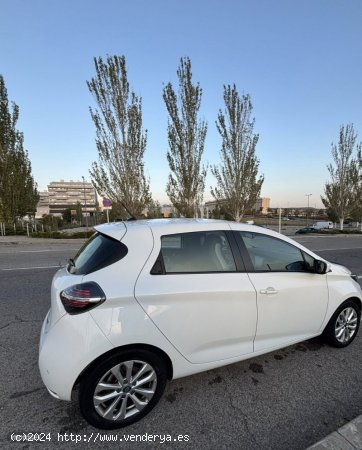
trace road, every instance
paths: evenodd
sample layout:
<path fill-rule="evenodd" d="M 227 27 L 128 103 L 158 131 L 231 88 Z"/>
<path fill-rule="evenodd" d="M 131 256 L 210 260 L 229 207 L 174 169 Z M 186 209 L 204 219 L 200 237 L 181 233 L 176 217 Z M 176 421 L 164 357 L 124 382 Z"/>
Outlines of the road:
<path fill-rule="evenodd" d="M 233 448 L 253 450 L 275 449 L 279 450 L 304 449 L 362 412 L 362 332 L 347 349 L 338 350 L 327 346 L 318 338 L 236 364 L 175 381 L 169 384 L 159 405 L 147 418 L 126 429 L 109 432 L 101 432 L 97 439 L 131 437 L 135 433 L 144 437 L 157 434 L 167 436 L 188 435 L 189 442 L 173 443 L 172 448 L 212 449 Z M 58 444 L 62 448 L 112 449 L 117 448 L 162 448 L 162 444 L 93 442 L 98 431 L 86 424 L 80 416 L 76 402 L 68 403 L 55 400 L 48 394 L 41 381 L 37 365 L 38 343 L 41 323 L 49 307 L 49 296 L 51 279 L 57 267 L 73 255 L 83 241 L 53 242 L 42 243 L 25 241 L 18 244 L 0 243 L 0 355 L 1 359 L 0 372 L 0 448 L 53 448 Z M 297 240 L 326 258 L 346 265 L 362 276 L 362 237 L 339 237 L 300 236 Z M 44 433 L 48 440 L 40 444 L 10 444 L 9 437 L 12 432 Z M 90 440 L 90 444 L 65 442 L 66 438 L 70 439 L 70 434 Z M 63 441 L 58 443 L 58 433 Z"/>

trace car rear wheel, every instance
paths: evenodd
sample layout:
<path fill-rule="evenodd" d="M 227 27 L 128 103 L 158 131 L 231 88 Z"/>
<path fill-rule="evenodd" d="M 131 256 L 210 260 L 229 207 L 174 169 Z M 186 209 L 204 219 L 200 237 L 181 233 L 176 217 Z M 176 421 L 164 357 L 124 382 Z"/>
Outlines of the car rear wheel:
<path fill-rule="evenodd" d="M 157 354 L 144 350 L 127 350 L 111 356 L 104 360 L 98 365 L 91 369 L 81 381 L 79 393 L 79 402 L 82 415 L 93 426 L 103 429 L 115 429 L 129 425 L 139 420 L 151 411 L 158 402 L 165 388 L 167 380 L 167 374 L 164 362 Z"/>
<path fill-rule="evenodd" d="M 323 334 L 324 337 L 328 343 L 336 347 L 344 347 L 350 344 L 355 338 L 359 329 L 361 314 L 361 310 L 353 300 L 348 300 L 339 307 L 330 320 Z"/>

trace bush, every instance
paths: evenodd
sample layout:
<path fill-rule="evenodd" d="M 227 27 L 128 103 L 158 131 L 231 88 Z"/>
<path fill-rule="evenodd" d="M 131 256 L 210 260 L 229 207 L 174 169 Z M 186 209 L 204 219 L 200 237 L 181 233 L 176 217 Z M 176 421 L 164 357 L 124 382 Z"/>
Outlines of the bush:
<path fill-rule="evenodd" d="M 324 230 L 321 230 L 320 233 L 323 234 L 337 235 L 340 234 L 362 234 L 362 231 L 358 230 L 344 229 L 345 230 L 333 229 L 328 229 Z"/>
<path fill-rule="evenodd" d="M 84 232 L 71 233 L 67 233 L 58 231 L 38 232 L 31 233 L 31 237 L 36 238 L 42 238 L 63 239 L 77 239 L 82 238 L 80 239 L 88 238 L 94 234 L 94 230 L 89 230 L 88 232 L 84 231 Z"/>
<path fill-rule="evenodd" d="M 27 233 L 26 229 L 18 229 L 17 228 L 16 233 L 13 228 L 5 228 L 5 234 L 6 236 L 23 235 L 27 235 Z"/>

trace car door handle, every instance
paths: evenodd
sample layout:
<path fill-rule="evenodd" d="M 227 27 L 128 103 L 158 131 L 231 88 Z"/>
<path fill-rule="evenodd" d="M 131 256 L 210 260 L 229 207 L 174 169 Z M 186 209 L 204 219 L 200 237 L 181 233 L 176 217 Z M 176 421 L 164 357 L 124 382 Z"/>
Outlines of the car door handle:
<path fill-rule="evenodd" d="M 264 294 L 269 295 L 277 294 L 279 292 L 272 287 L 267 287 L 269 288 L 263 289 L 260 290 L 260 294 Z"/>

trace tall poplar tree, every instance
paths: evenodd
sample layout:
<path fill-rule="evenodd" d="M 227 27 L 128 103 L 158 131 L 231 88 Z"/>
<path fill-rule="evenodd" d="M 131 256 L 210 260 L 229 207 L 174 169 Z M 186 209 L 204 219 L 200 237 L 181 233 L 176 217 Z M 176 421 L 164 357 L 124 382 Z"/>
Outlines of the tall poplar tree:
<path fill-rule="evenodd" d="M 356 203 L 352 212 L 352 217 L 357 220 L 360 224 L 360 228 L 362 232 L 362 142 L 358 145 L 357 154 L 357 180 L 356 199 Z"/>
<path fill-rule="evenodd" d="M 211 189 L 211 193 L 215 199 L 229 214 L 238 223 L 246 212 L 252 209 L 259 196 L 264 179 L 263 175 L 258 177 L 259 161 L 256 155 L 256 147 L 259 136 L 253 132 L 255 120 L 251 119 L 252 105 L 249 95 L 239 96 L 236 86 L 226 85 L 224 91 L 225 113 L 220 109 L 216 123 L 217 129 L 222 139 L 222 143 L 220 152 L 221 164 L 213 166 L 211 170 L 217 181 L 217 186 Z"/>
<path fill-rule="evenodd" d="M 96 102 L 97 109 L 90 108 L 90 113 L 96 128 L 96 142 L 99 158 L 98 162 L 94 162 L 90 171 L 91 179 L 98 193 L 105 195 L 117 203 L 121 204 L 135 216 L 139 216 L 151 200 L 149 182 L 144 173 L 144 154 L 147 143 L 147 130 L 143 130 L 142 119 L 142 100 L 130 88 L 128 80 L 125 57 L 115 55 L 104 60 L 100 57 L 94 59 L 96 76 L 86 83 Z"/>
<path fill-rule="evenodd" d="M 198 118 L 202 95 L 202 90 L 199 83 L 194 84 L 192 80 L 191 62 L 189 57 L 181 58 L 179 67 L 177 71 L 178 81 L 178 96 L 170 82 L 164 87 L 163 97 L 169 115 L 168 128 L 168 142 L 169 148 L 167 155 L 170 171 L 166 192 L 173 205 L 180 215 L 186 217 L 198 217 L 203 198 L 207 168 L 201 164 L 207 130 L 207 122 Z"/>
<path fill-rule="evenodd" d="M 13 224 L 17 218 L 21 217 L 27 214 L 34 215 L 39 197 L 36 184 L 32 175 L 31 165 L 28 154 L 23 145 L 24 141 L 23 133 L 16 128 L 19 115 L 19 106 L 13 102 L 10 108 L 4 78 L 0 74 L 0 221 L 4 222 L 9 225 Z"/>
<path fill-rule="evenodd" d="M 349 124 L 340 128 L 338 145 L 332 143 L 332 152 L 333 164 L 329 164 L 327 167 L 331 180 L 325 184 L 325 196 L 321 198 L 324 205 L 329 209 L 334 211 L 339 218 L 340 224 L 340 229 L 343 230 L 343 225 L 344 219 L 356 209 L 358 202 L 360 203 L 358 186 L 359 184 L 359 169 L 357 153 L 360 152 L 362 143 L 356 146 L 357 135 L 354 130 L 353 124 Z"/>

